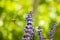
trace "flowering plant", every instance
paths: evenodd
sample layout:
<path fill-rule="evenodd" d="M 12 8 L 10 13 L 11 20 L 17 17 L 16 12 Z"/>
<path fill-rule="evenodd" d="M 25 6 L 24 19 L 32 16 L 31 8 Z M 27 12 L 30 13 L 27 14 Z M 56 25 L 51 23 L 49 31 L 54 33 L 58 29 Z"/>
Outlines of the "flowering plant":
<path fill-rule="evenodd" d="M 25 30 L 26 34 L 24 36 L 23 40 L 34 40 L 34 36 L 35 32 L 34 27 L 31 25 L 33 24 L 32 17 L 32 13 L 31 11 L 27 18 L 27 25 Z"/>
<path fill-rule="evenodd" d="M 32 16 L 32 12 L 30 12 L 26 20 L 27 21 L 27 25 L 25 29 L 25 33 L 26 33 L 23 38 L 22 40 L 34 40 L 35 34 L 35 29 L 32 24 L 33 24 Z M 53 25 L 53 27 L 51 28 L 49 36 L 51 40 L 53 38 L 55 29 L 56 29 L 56 22 L 54 22 Z M 40 40 L 45 40 L 44 36 L 42 32 L 42 29 L 39 25 L 38 29 L 38 33 Z"/>

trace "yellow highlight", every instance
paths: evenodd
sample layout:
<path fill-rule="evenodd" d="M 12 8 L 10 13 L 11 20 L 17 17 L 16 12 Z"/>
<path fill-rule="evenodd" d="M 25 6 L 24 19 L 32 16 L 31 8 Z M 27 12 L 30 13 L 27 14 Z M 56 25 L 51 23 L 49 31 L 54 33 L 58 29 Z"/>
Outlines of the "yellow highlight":
<path fill-rule="evenodd" d="M 17 4 L 18 3 L 14 2 L 7 1 L 6 4 L 6 9 L 10 11 L 16 10 L 15 9 L 15 8 Z"/>
<path fill-rule="evenodd" d="M 57 11 L 60 12 L 60 4 L 58 4 L 57 7 Z"/>
<path fill-rule="evenodd" d="M 54 2 L 50 2 L 50 6 L 55 6 L 56 8 L 57 3 L 53 1 Z"/>
<path fill-rule="evenodd" d="M 0 27 L 3 26 L 3 20 L 0 20 Z"/>
<path fill-rule="evenodd" d="M 8 36 L 9 40 L 12 40 L 12 33 L 9 33 Z"/>
<path fill-rule="evenodd" d="M 0 7 L 5 7 L 5 1 L 3 0 L 0 2 Z"/>
<path fill-rule="evenodd" d="M 38 6 L 38 11 L 42 13 L 46 12 L 47 10 L 47 5 L 45 4 L 41 4 L 43 5 Z"/>

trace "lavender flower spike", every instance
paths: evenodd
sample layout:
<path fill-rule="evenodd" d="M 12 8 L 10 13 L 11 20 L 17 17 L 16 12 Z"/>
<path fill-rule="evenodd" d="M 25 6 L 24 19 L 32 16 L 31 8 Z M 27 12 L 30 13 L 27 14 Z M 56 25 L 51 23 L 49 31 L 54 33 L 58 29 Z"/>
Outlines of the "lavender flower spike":
<path fill-rule="evenodd" d="M 50 36 L 49 34 L 51 40 L 53 39 L 55 30 L 56 28 L 56 22 L 54 22 L 50 32 Z"/>
<path fill-rule="evenodd" d="M 38 32 L 40 39 L 41 40 L 45 40 L 43 35 L 42 32 L 40 25 L 38 28 Z"/>
<path fill-rule="evenodd" d="M 33 24 L 32 17 L 32 12 L 30 12 L 27 18 L 27 25 L 24 31 L 27 33 L 23 36 L 26 36 L 22 39 L 25 40 L 34 40 L 34 35 L 35 31 L 33 26 L 31 25 Z M 26 34 L 30 34 L 28 36 L 28 38 Z"/>

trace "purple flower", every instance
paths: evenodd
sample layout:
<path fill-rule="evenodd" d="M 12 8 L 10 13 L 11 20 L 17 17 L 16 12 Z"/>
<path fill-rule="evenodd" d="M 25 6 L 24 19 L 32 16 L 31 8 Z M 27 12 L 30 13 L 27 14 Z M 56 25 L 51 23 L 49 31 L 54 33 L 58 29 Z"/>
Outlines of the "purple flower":
<path fill-rule="evenodd" d="M 32 13 L 31 10 L 28 16 L 28 18 L 32 18 Z"/>
<path fill-rule="evenodd" d="M 30 40 L 31 36 L 30 34 L 27 33 L 23 36 L 25 37 L 21 40 Z"/>
<path fill-rule="evenodd" d="M 32 28 L 33 26 L 32 25 L 28 25 L 27 24 L 26 29 L 34 29 Z"/>
<path fill-rule="evenodd" d="M 50 31 L 50 36 L 49 34 L 50 38 L 52 38 L 54 37 L 54 33 L 56 28 L 56 22 L 54 22 L 52 27 Z"/>
<path fill-rule="evenodd" d="M 38 32 L 40 39 L 41 40 L 45 40 L 43 35 L 40 25 L 38 28 Z"/>
<path fill-rule="evenodd" d="M 27 38 L 32 36 L 28 33 L 27 32 L 24 36 L 24 38 Z"/>
<path fill-rule="evenodd" d="M 32 24 L 33 22 L 34 21 L 30 20 L 27 22 Z"/>
<path fill-rule="evenodd" d="M 29 39 L 33 40 L 34 38 L 35 31 L 33 26 L 31 25 L 33 24 L 32 17 L 32 12 L 30 12 L 27 18 L 27 25 L 24 31 L 28 34 L 29 34 L 31 35 L 26 35 L 25 33 L 23 40 L 24 38 L 24 40 L 29 38 Z"/>
<path fill-rule="evenodd" d="M 25 29 L 25 32 L 30 34 L 34 34 L 33 29 Z"/>

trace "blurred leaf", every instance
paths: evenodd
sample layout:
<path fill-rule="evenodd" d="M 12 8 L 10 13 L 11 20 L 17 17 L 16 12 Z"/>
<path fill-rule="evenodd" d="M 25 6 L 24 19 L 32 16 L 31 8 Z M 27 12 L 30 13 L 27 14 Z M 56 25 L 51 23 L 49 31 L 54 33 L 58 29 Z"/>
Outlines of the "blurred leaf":
<path fill-rule="evenodd" d="M 4 10 L 4 8 L 0 7 L 0 16 L 1 16 Z"/>

